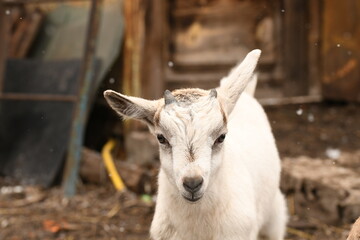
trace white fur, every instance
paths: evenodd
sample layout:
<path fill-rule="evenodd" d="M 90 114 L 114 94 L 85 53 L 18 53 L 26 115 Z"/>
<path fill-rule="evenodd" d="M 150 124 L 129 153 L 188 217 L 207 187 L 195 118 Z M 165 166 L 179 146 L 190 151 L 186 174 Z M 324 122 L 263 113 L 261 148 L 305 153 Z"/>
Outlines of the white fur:
<path fill-rule="evenodd" d="M 142 116 L 153 116 L 157 112 L 159 116 L 159 124 L 149 124 L 151 131 L 157 135 L 162 134 L 167 140 L 168 144 L 160 144 L 160 155 L 161 167 L 159 175 L 159 188 L 155 213 L 151 228 L 151 238 L 155 240 L 257 240 L 261 235 L 270 240 L 283 240 L 287 218 L 285 201 L 279 189 L 280 167 L 280 160 L 268 120 L 262 108 L 254 98 L 246 93 L 241 94 L 253 77 L 253 73 L 260 54 L 260 50 L 254 50 L 227 77 L 223 79 L 219 88 L 217 97 L 203 96 L 197 99 L 191 105 L 172 103 L 164 106 L 162 99 L 158 103 L 149 101 L 139 106 L 127 106 L 126 109 L 133 108 L 140 108 L 143 113 L 144 108 L 152 109 L 145 114 L 141 113 L 137 118 L 142 120 Z M 192 203 L 184 198 L 189 194 L 182 185 L 184 177 L 201 176 L 205 181 L 197 194 L 201 199 Z M 115 109 L 114 99 L 127 97 L 113 92 L 106 92 L 105 97 Z M 220 144 L 215 143 L 219 135 L 227 133 L 225 141 Z M 227 117 L 227 125 L 221 113 L 221 109 L 225 110 Z M 121 114 L 125 115 L 123 106 L 116 110 Z M 194 153 L 190 156 L 194 159 L 189 161 L 189 151 Z M 157 111 L 153 110 L 156 105 Z M 108 99 L 111 94 L 112 99 Z"/>
<path fill-rule="evenodd" d="M 228 124 L 228 132 L 224 146 L 224 151 L 222 155 L 222 165 L 218 171 L 213 177 L 212 183 L 208 187 L 204 196 L 198 203 L 192 204 L 180 197 L 178 191 L 168 179 L 164 171 L 160 169 L 159 180 L 159 189 L 155 214 L 151 229 L 152 239 L 161 240 L 208 240 L 212 239 L 217 240 L 256 240 L 260 231 L 271 240 L 280 240 L 284 237 L 286 218 L 286 209 L 283 197 L 279 190 L 280 162 L 269 124 L 264 112 L 255 99 L 245 93 L 240 98 L 231 115 Z"/>

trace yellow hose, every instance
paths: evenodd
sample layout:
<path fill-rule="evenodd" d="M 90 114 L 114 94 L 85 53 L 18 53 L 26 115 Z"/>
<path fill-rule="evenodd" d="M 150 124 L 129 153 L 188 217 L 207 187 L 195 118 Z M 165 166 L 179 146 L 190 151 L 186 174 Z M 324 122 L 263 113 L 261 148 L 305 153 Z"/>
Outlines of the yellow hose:
<path fill-rule="evenodd" d="M 115 145 L 115 140 L 111 139 L 104 145 L 104 146 L 102 150 L 102 155 L 104 162 L 105 166 L 107 170 L 111 180 L 114 186 L 118 191 L 122 191 L 126 190 L 126 187 L 119 174 L 116 168 L 112 157 L 111 152 Z"/>

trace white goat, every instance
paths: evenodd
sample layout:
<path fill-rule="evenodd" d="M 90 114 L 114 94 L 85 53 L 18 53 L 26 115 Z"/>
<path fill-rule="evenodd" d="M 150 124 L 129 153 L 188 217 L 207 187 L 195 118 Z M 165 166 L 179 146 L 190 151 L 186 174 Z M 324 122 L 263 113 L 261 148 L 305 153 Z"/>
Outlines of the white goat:
<path fill-rule="evenodd" d="M 108 90 L 104 94 L 110 106 L 122 116 L 138 119 L 147 123 L 152 133 L 157 137 L 159 142 L 161 167 L 159 175 L 159 186 L 156 209 L 150 232 L 152 239 L 159 240 L 254 240 L 261 236 L 271 240 L 280 240 L 284 238 L 287 217 L 285 201 L 279 189 L 280 160 L 268 120 L 262 108 L 254 98 L 246 93 L 241 94 L 253 77 L 255 68 L 261 52 L 260 50 L 253 50 L 229 75 L 222 80 L 219 88 L 208 91 L 200 89 L 182 89 L 171 92 L 165 90 L 164 99 L 153 101 L 127 96 Z"/>

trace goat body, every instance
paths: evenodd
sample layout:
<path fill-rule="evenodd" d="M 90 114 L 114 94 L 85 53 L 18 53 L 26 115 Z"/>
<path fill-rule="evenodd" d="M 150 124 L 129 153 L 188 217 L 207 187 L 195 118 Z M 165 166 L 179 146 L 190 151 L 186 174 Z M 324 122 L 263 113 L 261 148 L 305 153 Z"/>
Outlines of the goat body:
<path fill-rule="evenodd" d="M 265 112 L 257 101 L 250 95 L 243 91 L 253 77 L 253 72 L 260 54 L 260 50 L 253 50 L 241 64 L 222 80 L 219 88 L 210 92 L 196 89 L 186 89 L 165 93 L 165 100 L 149 101 L 122 95 L 108 91 L 104 94 L 111 106 L 122 115 L 139 119 L 148 123 L 150 130 L 159 138 L 161 168 L 159 174 L 159 188 L 155 213 L 150 232 L 153 240 L 257 240 L 261 235 L 270 240 L 280 240 L 284 238 L 287 217 L 285 201 L 279 189 L 279 185 L 281 165 L 275 142 Z M 202 181 L 193 186 L 188 186 L 184 179 L 192 178 L 201 176 Z"/>
<path fill-rule="evenodd" d="M 207 190 L 207 193 L 199 203 L 189 204 L 179 196 L 178 191 L 168 179 L 161 169 L 159 175 L 159 187 L 156 210 L 151 229 L 151 233 L 154 239 L 158 240 L 193 240 L 219 240 L 223 239 L 230 240 L 252 240 L 257 238 L 259 232 L 273 240 L 282 240 L 285 231 L 286 211 L 284 200 L 279 190 L 280 162 L 275 144 L 267 118 L 262 108 L 254 98 L 244 93 L 237 103 L 229 119 L 227 140 L 224 144 L 224 151 L 222 157 L 222 165 L 218 170 Z"/>

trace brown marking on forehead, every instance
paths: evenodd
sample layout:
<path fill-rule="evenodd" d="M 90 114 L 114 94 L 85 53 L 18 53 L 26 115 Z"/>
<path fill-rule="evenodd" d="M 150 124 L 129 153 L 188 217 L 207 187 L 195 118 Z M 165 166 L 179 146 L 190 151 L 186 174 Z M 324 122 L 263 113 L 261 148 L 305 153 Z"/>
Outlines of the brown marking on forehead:
<path fill-rule="evenodd" d="M 172 92 L 172 93 L 178 102 L 181 103 L 190 104 L 197 101 L 200 97 L 208 95 L 208 91 L 196 88 L 190 88 L 186 89 L 179 89 Z"/>
<path fill-rule="evenodd" d="M 160 107 L 159 107 L 155 113 L 154 116 L 154 121 L 155 125 L 159 126 L 157 125 L 159 125 L 160 117 L 160 112 L 162 111 L 163 107 L 164 106 Z"/>
<path fill-rule="evenodd" d="M 189 152 L 187 156 L 188 161 L 190 162 L 194 162 L 195 160 L 194 148 L 192 144 L 189 146 Z"/>

